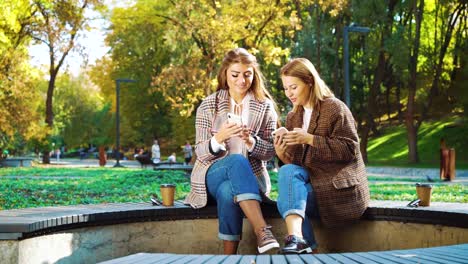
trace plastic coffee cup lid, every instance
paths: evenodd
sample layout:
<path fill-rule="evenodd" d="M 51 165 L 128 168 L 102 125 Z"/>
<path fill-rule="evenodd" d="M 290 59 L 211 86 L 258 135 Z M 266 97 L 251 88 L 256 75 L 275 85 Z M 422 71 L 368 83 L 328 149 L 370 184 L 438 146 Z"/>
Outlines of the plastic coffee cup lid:
<path fill-rule="evenodd" d="M 418 187 L 432 188 L 433 186 L 430 184 L 417 183 L 415 184 L 417 188 Z"/>
<path fill-rule="evenodd" d="M 168 187 L 176 187 L 175 184 L 162 184 L 159 186 L 163 188 Z"/>

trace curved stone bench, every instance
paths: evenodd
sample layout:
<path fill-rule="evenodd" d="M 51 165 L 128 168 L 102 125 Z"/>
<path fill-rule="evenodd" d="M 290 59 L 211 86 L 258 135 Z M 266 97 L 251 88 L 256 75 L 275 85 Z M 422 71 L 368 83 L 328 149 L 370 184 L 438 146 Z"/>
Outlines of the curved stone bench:
<path fill-rule="evenodd" d="M 35 158 L 21 157 L 14 157 L 12 158 L 1 159 L 0 162 L 0 166 L 7 167 L 30 167 L 32 166 L 32 162 L 34 159 Z"/>
<path fill-rule="evenodd" d="M 174 207 L 153 206 L 149 203 L 128 203 L 49 207 L 0 211 L 0 263 L 95 263 L 141 252 L 191 254 L 218 254 L 222 252 L 222 243 L 217 237 L 217 219 L 216 208 L 212 206 L 195 210 L 177 201 Z M 336 229 L 326 229 L 317 221 L 313 221 L 320 252 L 356 252 L 421 248 L 468 243 L 468 204 L 432 203 L 431 207 L 408 208 L 404 202 L 373 201 L 361 220 L 356 224 Z M 276 209 L 275 203 L 261 206 L 267 221 L 274 226 L 273 231 L 277 238 L 282 238 L 286 233 L 286 228 Z M 255 254 L 256 240 L 249 225 L 245 219 L 243 238 L 239 250 L 239 254 Z"/>

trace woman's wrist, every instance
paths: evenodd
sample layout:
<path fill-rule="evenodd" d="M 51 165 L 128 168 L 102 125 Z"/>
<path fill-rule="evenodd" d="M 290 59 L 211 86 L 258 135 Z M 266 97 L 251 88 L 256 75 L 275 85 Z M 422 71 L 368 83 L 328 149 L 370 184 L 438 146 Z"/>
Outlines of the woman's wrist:
<path fill-rule="evenodd" d="M 307 144 L 312 146 L 313 145 L 314 137 L 312 134 L 309 134 L 309 136 Z"/>

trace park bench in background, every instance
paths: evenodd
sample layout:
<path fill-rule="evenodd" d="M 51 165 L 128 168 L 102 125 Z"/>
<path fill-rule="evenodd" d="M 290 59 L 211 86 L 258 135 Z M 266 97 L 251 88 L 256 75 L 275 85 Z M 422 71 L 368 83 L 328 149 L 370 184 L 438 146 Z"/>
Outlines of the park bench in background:
<path fill-rule="evenodd" d="M 145 168 L 149 165 L 154 165 L 152 160 L 151 159 L 149 155 L 138 155 L 140 156 L 136 156 L 135 158 L 140 164 L 142 168 Z"/>
<path fill-rule="evenodd" d="M 191 258 L 193 254 L 213 255 L 222 252 L 222 243 L 217 237 L 217 221 L 216 206 L 210 206 L 200 209 L 193 209 L 179 202 L 172 207 L 152 206 L 150 202 L 126 203 L 64 206 L 8 210 L 0 211 L 0 264 L 17 263 L 54 263 L 58 262 L 71 263 L 95 263 L 143 252 L 152 253 L 190 254 L 186 258 Z M 338 229 L 325 229 L 320 222 L 313 220 L 319 245 L 319 252 L 326 253 L 315 256 L 334 263 L 333 258 L 359 257 L 368 260 L 377 254 L 371 251 L 398 250 L 412 250 L 408 254 L 417 256 L 422 248 L 468 243 L 468 209 L 465 204 L 447 203 L 431 203 L 430 207 L 406 208 L 406 202 L 384 201 L 372 201 L 361 221 L 355 224 Z M 273 225 L 273 231 L 278 239 L 282 238 L 286 233 L 285 225 L 274 204 L 262 204 L 262 209 L 268 223 Z M 256 239 L 249 225 L 245 219 L 244 231 L 239 250 L 240 255 L 255 255 Z M 437 249 L 445 254 L 428 253 L 441 263 L 450 263 L 450 258 L 457 259 L 459 263 L 467 263 L 467 255 L 454 254 L 454 247 Z M 261 258 L 280 259 L 284 256 L 256 256 L 258 262 Z M 396 263 L 390 255 L 385 255 L 388 263 Z M 400 263 L 417 263 L 413 260 L 400 260 Z M 418 263 L 429 263 L 425 256 Z M 351 254 L 342 252 L 365 252 Z"/>
<path fill-rule="evenodd" d="M 30 167 L 32 166 L 32 162 L 34 159 L 35 158 L 25 157 L 11 157 L 4 159 L 0 159 L 0 166 L 7 167 Z"/>
<path fill-rule="evenodd" d="M 187 164 L 189 165 L 184 165 L 183 163 L 179 162 L 162 162 L 154 164 L 154 170 L 180 170 L 185 171 L 188 176 L 189 176 L 193 168 L 193 165 Z"/>

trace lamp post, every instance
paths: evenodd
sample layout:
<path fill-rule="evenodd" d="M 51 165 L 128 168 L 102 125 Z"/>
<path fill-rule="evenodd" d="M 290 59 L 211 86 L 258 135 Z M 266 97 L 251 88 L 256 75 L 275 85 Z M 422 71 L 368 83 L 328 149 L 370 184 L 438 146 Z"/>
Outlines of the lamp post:
<path fill-rule="evenodd" d="M 135 80 L 127 79 L 116 79 L 116 163 L 113 167 L 124 167 L 124 166 L 120 164 L 120 121 L 119 117 L 120 113 L 119 107 L 120 109 L 120 84 L 121 82 L 128 83 L 132 83 L 136 82 Z"/>
<path fill-rule="evenodd" d="M 351 32 L 366 33 L 370 32 L 370 28 L 366 27 L 363 27 L 355 26 L 354 23 L 351 23 L 350 26 L 345 26 L 344 29 L 343 33 L 344 49 L 344 67 L 345 89 L 344 93 L 345 101 L 345 102 L 348 107 L 351 108 L 350 99 L 350 87 L 349 66 L 349 47 L 348 32 Z"/>

